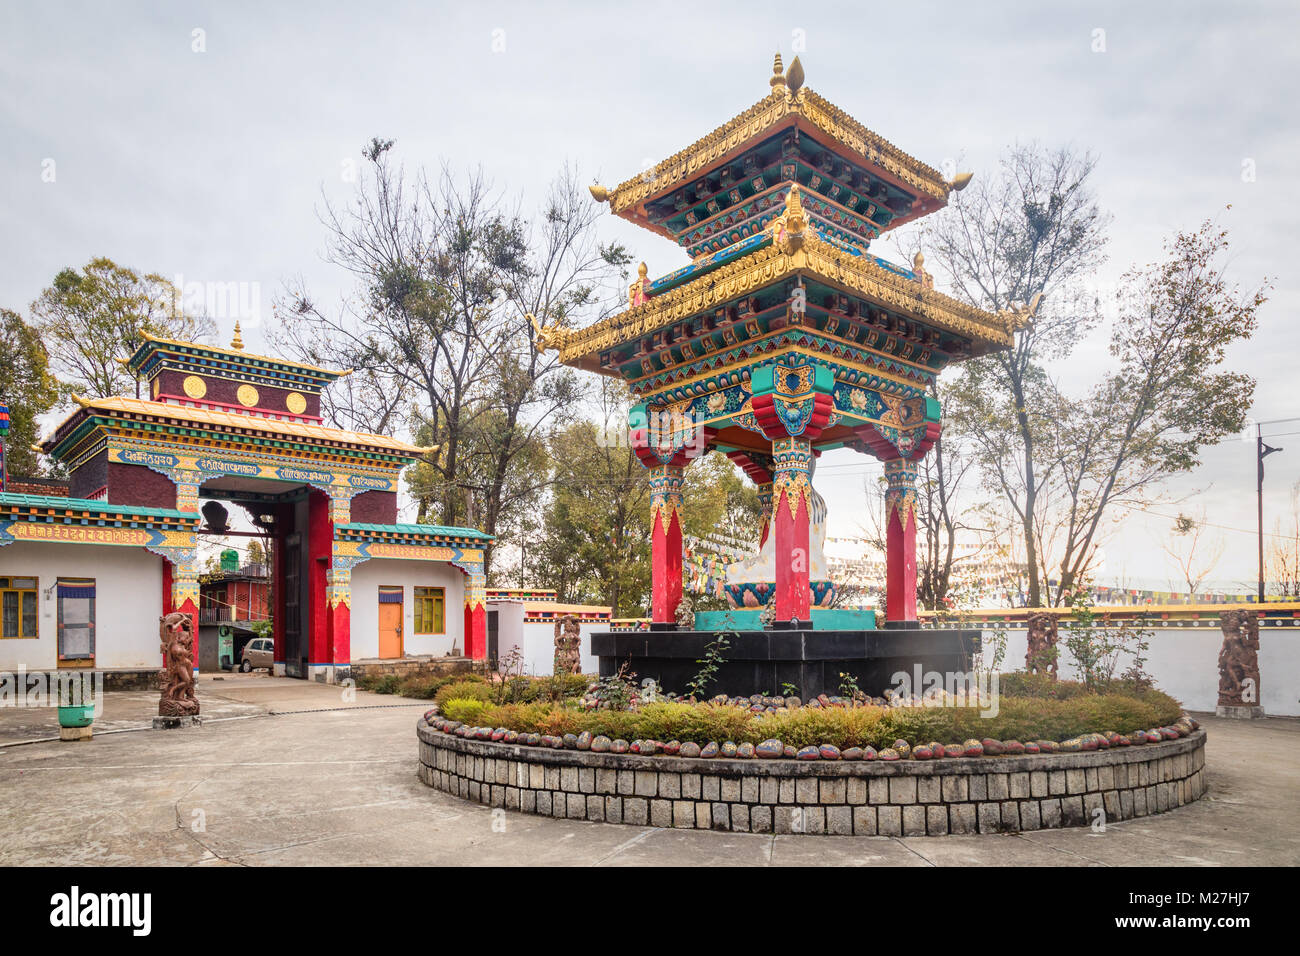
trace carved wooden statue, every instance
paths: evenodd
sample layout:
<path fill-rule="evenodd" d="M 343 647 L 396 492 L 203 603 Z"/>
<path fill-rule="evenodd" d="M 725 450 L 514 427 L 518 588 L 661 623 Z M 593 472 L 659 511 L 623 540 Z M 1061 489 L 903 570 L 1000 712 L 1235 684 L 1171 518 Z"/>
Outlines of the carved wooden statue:
<path fill-rule="evenodd" d="M 1220 613 L 1221 627 L 1224 637 L 1218 661 L 1220 673 L 1218 707 L 1239 707 L 1254 708 L 1260 706 L 1260 687 L 1258 619 L 1255 612 L 1244 610 L 1231 610 Z"/>
<path fill-rule="evenodd" d="M 165 660 L 164 668 L 160 675 L 162 684 L 158 712 L 161 717 L 185 717 L 199 715 L 200 707 L 195 691 L 193 668 L 194 638 L 192 617 L 187 614 L 174 612 L 160 618 L 160 641 Z"/>
<path fill-rule="evenodd" d="M 580 657 L 581 639 L 578 618 L 572 614 L 567 614 L 555 621 L 554 632 L 555 651 L 554 656 L 554 671 L 556 675 L 581 673 Z"/>
<path fill-rule="evenodd" d="M 1033 613 L 1027 617 L 1027 639 L 1026 670 L 1032 673 L 1045 674 L 1053 681 L 1057 679 L 1058 667 L 1058 656 L 1056 650 L 1058 639 L 1058 626 L 1056 616 L 1048 613 Z"/>

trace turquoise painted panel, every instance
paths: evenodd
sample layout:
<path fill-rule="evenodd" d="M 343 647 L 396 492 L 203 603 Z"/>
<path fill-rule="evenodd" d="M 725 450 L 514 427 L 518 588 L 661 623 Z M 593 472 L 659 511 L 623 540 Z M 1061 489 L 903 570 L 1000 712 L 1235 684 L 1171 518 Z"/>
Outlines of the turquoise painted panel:
<path fill-rule="evenodd" d="M 695 612 L 695 629 L 701 631 L 762 630 L 762 625 L 759 619 L 762 609 L 732 609 L 724 611 L 703 611 Z"/>
<path fill-rule="evenodd" d="M 822 608 L 811 608 L 813 628 L 817 630 L 869 630 L 876 629 L 876 612 L 870 609 Z"/>

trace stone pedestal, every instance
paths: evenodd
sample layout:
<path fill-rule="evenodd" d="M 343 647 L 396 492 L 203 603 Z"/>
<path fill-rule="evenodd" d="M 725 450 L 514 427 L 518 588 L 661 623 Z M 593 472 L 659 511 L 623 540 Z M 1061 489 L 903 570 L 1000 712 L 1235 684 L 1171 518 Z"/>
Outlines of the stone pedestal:
<path fill-rule="evenodd" d="M 967 673 L 980 646 L 980 630 L 928 629 L 902 626 L 879 630 L 818 630 L 788 626 L 771 630 L 744 630 L 731 634 L 730 644 L 706 695 L 748 696 L 755 693 L 781 694 L 786 683 L 794 685 L 804 700 L 821 694 L 838 695 L 842 673 L 851 674 L 862 691 L 874 697 L 893 687 L 895 674 L 904 673 L 911 679 L 919 672 Z M 612 676 L 624 662 L 640 679 L 653 678 L 662 689 L 682 694 L 700 669 L 707 645 L 718 637 L 716 631 L 621 631 L 592 635 L 592 653 L 599 658 L 600 676 Z"/>
<path fill-rule="evenodd" d="M 201 726 L 202 720 L 201 716 L 155 716 L 152 721 L 152 730 L 167 730 Z"/>
<path fill-rule="evenodd" d="M 1254 705 L 1218 705 L 1216 709 L 1216 716 L 1225 718 L 1238 719 L 1257 719 L 1265 716 L 1262 706 Z"/>
<path fill-rule="evenodd" d="M 92 736 L 93 727 L 89 725 L 84 727 L 60 727 L 60 741 L 71 741 L 90 740 Z"/>

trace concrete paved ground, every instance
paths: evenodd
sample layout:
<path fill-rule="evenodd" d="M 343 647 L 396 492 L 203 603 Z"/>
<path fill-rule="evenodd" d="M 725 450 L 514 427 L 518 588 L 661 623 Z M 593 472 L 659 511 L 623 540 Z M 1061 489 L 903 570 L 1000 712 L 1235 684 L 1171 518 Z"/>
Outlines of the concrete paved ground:
<path fill-rule="evenodd" d="M 345 702 L 338 688 L 242 674 L 200 687 L 205 713 L 226 716 L 192 730 L 103 734 L 88 742 L 5 746 L 7 725 L 0 719 L 0 864 L 197 865 L 409 864 L 792 865 L 826 864 L 962 865 L 1297 865 L 1300 857 L 1294 800 L 1300 784 L 1300 720 L 1276 719 L 1248 723 L 1206 719 L 1209 794 L 1196 804 L 1163 815 L 1111 825 L 1103 835 L 1075 829 L 988 837 L 878 838 L 753 835 L 671 830 L 554 820 L 507 812 L 494 818 L 491 810 L 430 790 L 417 780 L 415 722 L 427 703 L 362 693 Z M 150 695 L 123 695 L 106 710 L 121 725 L 148 723 Z M 20 724 L 30 730 L 36 723 L 29 713 Z"/>

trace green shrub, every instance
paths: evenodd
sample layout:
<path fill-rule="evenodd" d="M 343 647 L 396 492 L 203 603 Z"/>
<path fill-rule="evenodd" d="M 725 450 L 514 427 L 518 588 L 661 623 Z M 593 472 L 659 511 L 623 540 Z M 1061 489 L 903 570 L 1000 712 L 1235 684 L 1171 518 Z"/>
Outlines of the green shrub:
<path fill-rule="evenodd" d="M 485 712 L 492 708 L 486 700 L 465 698 L 453 698 L 440 705 L 440 710 L 447 718 L 476 726 L 482 725 L 485 721 Z"/>
<path fill-rule="evenodd" d="M 452 717 L 465 722 L 501 726 L 524 732 L 560 735 L 585 731 L 610 738 L 672 740 L 758 742 L 771 737 L 796 747 L 828 743 L 844 748 L 854 746 L 888 747 L 899 737 L 915 744 L 935 740 L 945 743 L 975 738 L 1061 741 L 1086 732 L 1114 730 L 1120 733 L 1172 723 L 1182 713 L 1178 701 L 1158 691 L 1148 690 L 1132 694 L 1077 693 L 1065 699 L 1001 694 L 997 714 L 989 717 L 977 707 L 875 707 L 786 709 L 759 718 L 743 708 L 723 705 L 663 702 L 647 705 L 638 712 L 605 710 L 583 711 L 567 705 L 542 702 L 511 704 L 478 710 L 474 719 Z"/>
<path fill-rule="evenodd" d="M 482 679 L 475 681 L 458 680 L 444 684 L 436 691 L 434 698 L 440 709 L 448 701 L 455 699 L 467 699 L 480 700 L 486 702 L 490 700 L 492 695 L 490 686 Z"/>
<path fill-rule="evenodd" d="M 391 674 L 386 674 L 371 679 L 367 682 L 369 686 L 365 688 L 379 694 L 393 694 L 397 693 L 400 683 L 400 679 L 397 675 Z"/>

